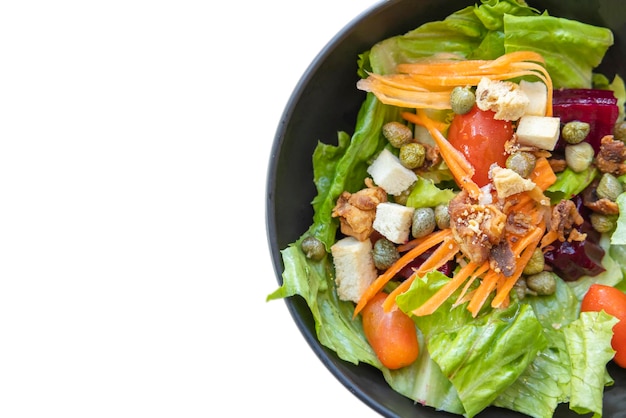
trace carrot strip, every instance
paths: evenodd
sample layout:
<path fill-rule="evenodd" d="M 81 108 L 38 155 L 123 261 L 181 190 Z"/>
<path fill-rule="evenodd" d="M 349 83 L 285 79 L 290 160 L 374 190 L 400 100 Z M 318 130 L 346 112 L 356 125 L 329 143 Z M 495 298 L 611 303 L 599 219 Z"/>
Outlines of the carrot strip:
<path fill-rule="evenodd" d="M 463 282 L 471 276 L 471 275 L 480 265 L 474 262 L 470 262 L 460 269 L 452 278 L 423 304 L 411 312 L 417 316 L 423 316 L 431 314 L 445 302 L 460 286 Z"/>
<path fill-rule="evenodd" d="M 453 147 L 437 128 L 430 118 L 424 114 L 424 112 L 418 109 L 417 113 L 403 112 L 402 117 L 411 122 L 426 127 L 438 146 L 441 155 L 454 177 L 458 185 L 463 189 L 468 191 L 470 197 L 477 198 L 480 194 L 480 189 L 472 180 L 475 170 L 462 153 Z"/>
<path fill-rule="evenodd" d="M 469 280 L 466 283 L 462 289 L 461 292 L 454 305 L 455 306 L 465 302 L 472 298 L 467 296 L 473 294 L 474 295 L 475 291 L 473 291 L 468 293 L 469 287 L 473 284 L 475 280 L 488 270 L 489 270 L 489 263 L 486 261 L 471 275 Z"/>
<path fill-rule="evenodd" d="M 550 230 L 543 236 L 540 242 L 539 246 L 542 250 L 552 243 L 556 240 L 558 239 L 558 232 L 555 230 Z"/>
<path fill-rule="evenodd" d="M 553 170 L 548 161 L 546 157 L 541 157 L 536 160 L 535 167 L 529 178 L 540 188 L 544 191 L 549 187 L 556 182 L 557 177 Z"/>
<path fill-rule="evenodd" d="M 473 317 L 476 317 L 478 313 L 483 306 L 489 295 L 493 290 L 498 282 L 503 276 L 501 273 L 497 273 L 491 269 L 476 290 L 467 308 L 471 313 Z"/>
<path fill-rule="evenodd" d="M 499 287 L 493 300 L 491 305 L 495 308 L 500 307 L 507 297 L 509 293 L 521 275 L 525 267 L 531 258 L 534 251 L 537 247 L 545 230 L 545 225 L 542 224 L 514 244 L 513 252 L 517 254 L 521 250 L 514 273 L 503 282 L 501 287 Z"/>
<path fill-rule="evenodd" d="M 438 269 L 453 258 L 459 252 L 459 247 L 453 237 L 448 237 L 439 246 L 414 272 L 411 276 L 404 281 L 389 294 L 383 303 L 383 308 L 385 312 L 389 312 L 392 308 L 394 306 L 396 297 L 408 290 L 416 278 L 420 277 L 428 272 Z"/>
<path fill-rule="evenodd" d="M 354 310 L 353 317 L 356 317 L 369 301 L 373 297 L 382 290 L 385 285 L 404 267 L 410 262 L 427 250 L 431 248 L 435 245 L 443 241 L 446 237 L 450 237 L 452 233 L 450 229 L 445 229 L 433 233 L 425 237 L 422 242 L 406 253 L 384 272 L 376 278 L 364 292 Z"/>

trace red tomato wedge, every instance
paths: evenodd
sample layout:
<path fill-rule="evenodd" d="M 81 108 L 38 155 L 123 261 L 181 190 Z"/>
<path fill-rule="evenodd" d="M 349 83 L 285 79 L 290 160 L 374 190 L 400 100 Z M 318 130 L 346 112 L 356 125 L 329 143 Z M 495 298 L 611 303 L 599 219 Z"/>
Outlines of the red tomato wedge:
<path fill-rule="evenodd" d="M 494 119 L 494 112 L 480 110 L 475 104 L 471 111 L 462 115 L 456 114 L 448 130 L 448 140 L 450 144 L 463 153 L 475 170 L 473 180 L 480 188 L 489 182 L 489 169 L 493 162 L 504 168 L 506 160 L 505 143 L 513 136 L 513 127 L 511 121 L 498 120 Z"/>
<path fill-rule="evenodd" d="M 365 336 L 382 364 L 389 369 L 398 369 L 409 365 L 417 359 L 419 352 L 419 346 L 415 324 L 410 317 L 397 308 L 385 313 L 383 304 L 388 294 L 380 292 L 370 300 L 361 312 L 364 331 Z"/>
<path fill-rule="evenodd" d="M 598 312 L 603 310 L 607 313 L 619 319 L 618 323 L 613 326 L 613 335 L 611 343 L 612 347 L 616 352 L 614 359 L 615 363 L 621 367 L 626 368 L 626 294 L 616 288 L 609 286 L 597 284 L 592 284 L 583 298 L 581 308 L 581 312 Z"/>

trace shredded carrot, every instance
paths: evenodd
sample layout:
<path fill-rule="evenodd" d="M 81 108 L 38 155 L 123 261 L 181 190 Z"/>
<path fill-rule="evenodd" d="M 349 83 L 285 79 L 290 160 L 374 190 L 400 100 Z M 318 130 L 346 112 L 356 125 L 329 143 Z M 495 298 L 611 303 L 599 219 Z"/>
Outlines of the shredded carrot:
<path fill-rule="evenodd" d="M 354 310 L 353 317 L 356 317 L 369 301 L 384 288 L 385 285 L 403 268 L 417 257 L 437 244 L 441 243 L 447 237 L 451 236 L 451 229 L 443 229 L 435 232 L 423 238 L 421 242 L 412 249 L 406 253 L 384 272 L 376 278 L 364 292 Z"/>
<path fill-rule="evenodd" d="M 489 269 L 489 262 L 484 262 L 470 277 L 467 281 L 463 288 L 454 305 L 455 306 L 463 303 L 470 300 L 475 291 L 467 292 L 476 279 L 479 277 Z"/>
<path fill-rule="evenodd" d="M 505 54 L 494 60 L 464 60 L 453 57 L 433 58 L 412 63 L 399 64 L 396 68 L 397 74 L 389 74 L 385 75 L 369 74 L 368 78 L 359 80 L 356 88 L 373 93 L 381 102 L 401 107 L 450 109 L 449 94 L 455 86 L 476 86 L 484 76 L 493 80 L 508 80 L 528 76 L 534 76 L 546 85 L 547 91 L 546 116 L 552 116 L 553 86 L 551 78 L 544 65 L 545 61 L 541 55 L 532 51 L 517 51 Z M 446 104 L 445 95 L 449 98 Z"/>
<path fill-rule="evenodd" d="M 556 182 L 557 177 L 553 170 L 548 161 L 545 157 L 541 157 L 536 160 L 535 168 L 529 177 L 543 192 L 549 187 Z"/>
<path fill-rule="evenodd" d="M 556 240 L 557 240 L 559 233 L 555 230 L 549 230 L 542 238 L 539 246 L 542 250 L 544 249 L 551 244 Z"/>
<path fill-rule="evenodd" d="M 491 269 L 484 278 L 474 293 L 467 307 L 467 308 L 471 313 L 473 317 L 476 317 L 480 310 L 483 306 L 488 297 L 494 289 L 500 280 L 504 277 L 502 273 L 498 273 Z"/>
<path fill-rule="evenodd" d="M 453 277 L 423 304 L 411 312 L 417 316 L 423 316 L 431 314 L 445 302 L 460 286 L 463 282 L 471 276 L 471 275 L 480 265 L 473 262 L 469 262 L 456 273 Z"/>
<path fill-rule="evenodd" d="M 472 180 L 475 170 L 474 168 L 460 151 L 453 147 L 440 131 L 437 126 L 422 110 L 418 109 L 417 113 L 403 112 L 402 117 L 411 122 L 425 127 L 429 132 L 435 141 L 442 157 L 446 163 L 459 187 L 468 191 L 470 197 L 477 198 L 480 194 L 480 189 Z"/>
<path fill-rule="evenodd" d="M 385 312 L 389 312 L 395 304 L 395 300 L 398 295 L 409 289 L 415 279 L 422 276 L 427 272 L 436 270 L 452 259 L 459 252 L 459 246 L 451 235 L 445 239 L 438 247 L 414 272 L 411 276 L 404 281 L 389 294 L 383 303 L 383 308 Z"/>
<path fill-rule="evenodd" d="M 536 227 L 528 234 L 514 244 L 513 252 L 518 255 L 521 252 L 513 274 L 504 280 L 501 287 L 499 287 L 492 302 L 492 307 L 500 307 L 505 300 L 525 268 L 545 231 L 545 225 L 543 224 L 538 227 Z"/>

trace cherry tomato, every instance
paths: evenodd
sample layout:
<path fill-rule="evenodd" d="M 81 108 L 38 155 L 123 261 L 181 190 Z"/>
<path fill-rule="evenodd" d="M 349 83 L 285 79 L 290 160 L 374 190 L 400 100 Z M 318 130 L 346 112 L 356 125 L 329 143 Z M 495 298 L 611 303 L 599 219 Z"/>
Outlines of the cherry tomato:
<path fill-rule="evenodd" d="M 409 365 L 415 361 L 419 353 L 419 346 L 415 324 L 408 315 L 396 308 L 389 312 L 385 312 L 382 305 L 387 296 L 385 292 L 380 292 L 368 302 L 361 312 L 365 336 L 382 364 L 389 369 L 398 369 Z"/>
<path fill-rule="evenodd" d="M 495 163 L 504 168 L 507 156 L 504 148 L 505 142 L 513 136 L 513 127 L 511 121 L 498 120 L 494 119 L 494 112 L 480 110 L 475 104 L 471 111 L 465 114 L 456 114 L 448 130 L 448 140 L 455 148 L 462 152 L 475 169 L 473 180 L 480 188 L 489 182 L 488 174 L 490 166 Z"/>
<path fill-rule="evenodd" d="M 614 359 L 615 363 L 621 367 L 626 368 L 626 294 L 616 288 L 609 286 L 597 284 L 592 284 L 583 298 L 581 306 L 581 311 L 586 312 L 598 312 L 603 310 L 607 313 L 616 317 L 619 321 L 613 328 L 612 347 L 616 352 Z"/>

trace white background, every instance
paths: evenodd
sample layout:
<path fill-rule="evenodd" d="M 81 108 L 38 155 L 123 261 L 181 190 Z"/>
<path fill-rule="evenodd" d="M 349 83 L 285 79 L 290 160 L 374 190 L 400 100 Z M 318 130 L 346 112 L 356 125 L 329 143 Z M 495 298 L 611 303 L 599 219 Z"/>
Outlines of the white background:
<path fill-rule="evenodd" d="M 319 51 L 343 26 L 376 3 L 372 0 L 319 0 L 314 2 L 248 1 L 241 2 L 109 0 L 105 1 L 66 1 L 2 2 L 0 14 L 0 417 L 185 417 L 234 416 L 316 417 L 321 415 L 366 417 L 377 415 L 339 383 L 314 355 L 294 324 L 283 301 L 265 302 L 265 297 L 278 287 L 269 256 L 265 227 L 265 177 L 271 144 L 280 117 L 295 84 Z"/>

